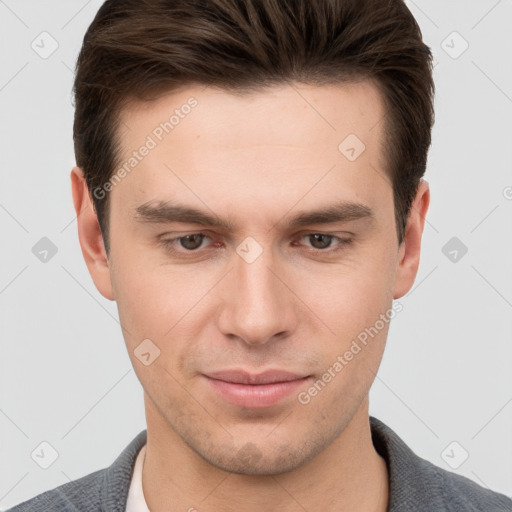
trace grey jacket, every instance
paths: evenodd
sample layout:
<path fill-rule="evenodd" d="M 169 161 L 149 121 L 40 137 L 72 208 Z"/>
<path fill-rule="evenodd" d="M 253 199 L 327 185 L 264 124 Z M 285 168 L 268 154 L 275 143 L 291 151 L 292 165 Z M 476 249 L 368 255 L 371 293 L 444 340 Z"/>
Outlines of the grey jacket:
<path fill-rule="evenodd" d="M 378 419 L 370 416 L 370 422 L 373 442 L 376 449 L 386 460 L 390 479 L 390 498 L 388 512 L 512 512 L 512 500 L 504 495 L 481 487 L 469 479 L 438 467 L 416 455 L 398 436 L 395 432 Z M 67 512 L 124 512 L 136 456 L 146 441 L 147 430 L 143 430 L 137 435 L 110 466 L 38 495 L 12 508 L 8 512 L 48 512 L 52 511 Z"/>

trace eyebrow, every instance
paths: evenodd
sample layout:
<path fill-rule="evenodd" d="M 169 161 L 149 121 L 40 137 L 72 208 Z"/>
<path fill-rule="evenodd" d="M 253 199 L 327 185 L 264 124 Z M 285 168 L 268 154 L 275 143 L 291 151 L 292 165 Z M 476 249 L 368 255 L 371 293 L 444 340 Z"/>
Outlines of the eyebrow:
<path fill-rule="evenodd" d="M 222 218 L 215 214 L 168 201 L 153 201 L 144 203 L 136 208 L 134 217 L 137 222 L 158 224 L 169 223 L 179 223 L 196 224 L 208 227 L 222 228 L 228 231 L 234 231 L 236 226 L 231 218 Z M 301 211 L 288 221 L 288 226 L 292 229 L 314 224 L 328 224 L 338 222 L 348 222 L 362 219 L 375 220 L 375 213 L 369 206 L 351 201 L 342 201 L 311 211 Z"/>

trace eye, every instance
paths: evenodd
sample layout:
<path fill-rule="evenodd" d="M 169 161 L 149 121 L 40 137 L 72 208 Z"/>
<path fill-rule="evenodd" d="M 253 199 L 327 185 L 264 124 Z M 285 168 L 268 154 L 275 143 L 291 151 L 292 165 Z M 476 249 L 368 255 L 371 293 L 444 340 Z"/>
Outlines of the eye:
<path fill-rule="evenodd" d="M 333 235 L 321 233 L 308 233 L 300 238 L 309 239 L 314 250 L 324 252 L 334 252 L 339 250 L 343 250 L 344 246 L 351 244 L 353 240 L 349 238 L 341 238 Z M 335 239 L 338 243 L 332 249 L 332 244 Z"/>
<path fill-rule="evenodd" d="M 184 255 L 191 254 L 207 247 L 207 245 L 203 245 L 204 241 L 211 238 L 203 233 L 191 233 L 182 236 L 160 240 L 160 243 L 168 253 L 180 254 Z M 350 238 L 342 238 L 334 235 L 322 233 L 309 233 L 299 237 L 299 239 L 306 239 L 310 241 L 310 251 L 327 254 L 339 252 L 354 241 Z M 297 245 L 294 241 L 293 245 Z"/>
<path fill-rule="evenodd" d="M 184 248 L 188 250 L 195 250 L 199 248 L 206 235 L 200 233 L 192 234 L 181 237 L 177 239 L 180 245 Z"/>
<path fill-rule="evenodd" d="M 193 233 L 182 236 L 174 238 L 168 239 L 162 239 L 161 243 L 167 251 L 172 252 L 191 252 L 196 251 L 201 248 L 201 245 L 205 238 L 209 238 L 206 234 L 200 233 Z"/>

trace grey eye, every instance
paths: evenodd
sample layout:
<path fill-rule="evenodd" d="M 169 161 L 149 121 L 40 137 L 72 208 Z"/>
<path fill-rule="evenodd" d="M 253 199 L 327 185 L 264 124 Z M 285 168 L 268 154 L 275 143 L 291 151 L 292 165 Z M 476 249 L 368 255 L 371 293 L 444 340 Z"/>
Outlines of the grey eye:
<path fill-rule="evenodd" d="M 194 250 L 200 247 L 203 240 L 206 235 L 199 233 L 197 234 L 193 234 L 184 236 L 179 238 L 180 244 L 183 248 L 190 250 Z"/>
<path fill-rule="evenodd" d="M 333 237 L 332 235 L 320 234 L 311 234 L 306 236 L 308 237 L 312 243 L 310 244 L 316 249 L 324 249 L 330 246 L 332 241 Z"/>

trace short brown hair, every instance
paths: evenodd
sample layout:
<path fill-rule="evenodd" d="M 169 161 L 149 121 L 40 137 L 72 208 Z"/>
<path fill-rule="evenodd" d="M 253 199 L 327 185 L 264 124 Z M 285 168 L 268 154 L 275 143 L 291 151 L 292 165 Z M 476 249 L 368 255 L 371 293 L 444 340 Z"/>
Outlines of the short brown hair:
<path fill-rule="evenodd" d="M 431 51 L 423 42 L 419 26 L 402 0 L 106 0 L 87 30 L 77 62 L 74 86 L 75 110 L 73 133 L 77 165 L 82 168 L 109 254 L 109 196 L 98 197 L 91 192 L 108 181 L 119 162 L 118 126 L 120 110 L 132 100 L 141 100 L 191 84 L 211 85 L 234 91 L 253 90 L 290 81 L 313 85 L 333 84 L 366 79 L 373 80 L 383 95 L 386 110 L 383 146 L 393 189 L 396 226 L 399 244 L 403 241 L 408 214 L 420 180 L 425 171 L 434 117 L 434 89 Z"/>

